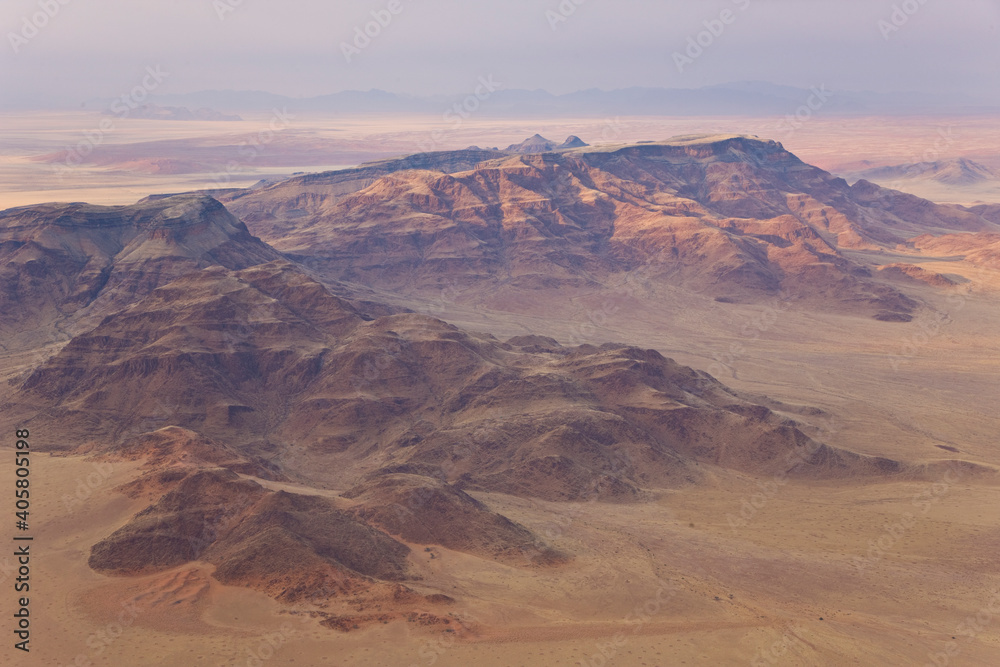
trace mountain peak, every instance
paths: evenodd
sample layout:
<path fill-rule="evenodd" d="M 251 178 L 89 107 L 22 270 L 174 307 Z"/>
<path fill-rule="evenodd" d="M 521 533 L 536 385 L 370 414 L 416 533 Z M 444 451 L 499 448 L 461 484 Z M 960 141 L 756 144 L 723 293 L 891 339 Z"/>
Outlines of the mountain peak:
<path fill-rule="evenodd" d="M 556 149 L 557 145 L 556 143 L 543 137 L 537 133 L 519 144 L 513 144 L 506 149 L 506 152 L 517 153 L 539 153 L 548 152 Z"/>
<path fill-rule="evenodd" d="M 79 203 L 55 203 L 0 211 L 0 239 L 3 279 L 27 287 L 0 295 L 0 309 L 13 315 L 24 314 L 23 331 L 67 317 L 83 326 L 82 318 L 94 321 L 186 273 L 216 264 L 233 270 L 278 260 L 282 255 L 249 233 L 245 225 L 216 200 L 200 193 L 145 200 L 131 206 L 101 206 Z M 43 273 L 49 277 L 48 284 L 30 280 L 30 275 Z M 62 331 L 76 326 L 64 321 Z"/>
<path fill-rule="evenodd" d="M 560 149 L 566 149 L 587 147 L 590 145 L 582 141 L 577 135 L 572 135 L 567 138 L 565 142 L 557 147 Z"/>

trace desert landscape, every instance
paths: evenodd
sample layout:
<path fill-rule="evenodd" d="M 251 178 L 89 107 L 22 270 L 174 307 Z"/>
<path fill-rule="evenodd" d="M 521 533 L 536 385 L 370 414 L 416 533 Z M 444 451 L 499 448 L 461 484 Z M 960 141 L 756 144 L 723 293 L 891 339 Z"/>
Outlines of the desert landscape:
<path fill-rule="evenodd" d="M 0 556 L 1 665 L 33 667 L 366 667 L 988 666 L 1000 664 L 1000 115 L 995 64 L 999 11 L 989 3 L 753 3 L 505 3 L 255 3 L 16 2 L 1 12 L 9 46 L 0 59 L 0 421 L 7 548 Z"/>
<path fill-rule="evenodd" d="M 133 206 L 44 204 L 4 211 L 4 421 L 32 431 L 41 523 L 35 536 L 49 551 L 36 570 L 46 602 L 35 631 L 55 637 L 52 664 L 140 664 L 152 646 L 162 665 L 281 664 L 853 664 L 924 664 L 952 651 L 967 664 L 990 664 L 1000 636 L 990 623 L 996 604 L 996 433 L 997 212 L 989 205 L 936 204 L 862 180 L 853 185 L 804 162 L 777 142 L 741 135 L 688 135 L 665 141 L 561 147 L 535 139 L 501 148 L 445 151 L 286 179 L 254 188 L 148 197 Z"/>

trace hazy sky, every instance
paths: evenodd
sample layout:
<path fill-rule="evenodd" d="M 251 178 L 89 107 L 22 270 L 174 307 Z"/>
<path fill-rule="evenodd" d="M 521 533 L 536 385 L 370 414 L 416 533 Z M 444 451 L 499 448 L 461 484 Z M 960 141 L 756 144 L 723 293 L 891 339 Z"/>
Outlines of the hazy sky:
<path fill-rule="evenodd" d="M 46 100 L 77 104 L 87 98 L 120 96 L 142 81 L 147 66 L 169 73 L 156 92 L 181 93 L 208 89 L 262 90 L 296 96 L 310 96 L 350 89 L 380 89 L 407 94 L 464 93 L 474 90 L 478 77 L 492 75 L 507 88 L 542 88 L 558 93 L 596 87 L 607 89 L 634 86 L 689 88 L 741 80 L 762 80 L 803 87 L 820 84 L 839 90 L 916 91 L 971 94 L 1000 102 L 1000 0 L 355 0 L 1 0 L 0 93 L 8 101 Z M 341 46 L 355 40 L 355 28 L 374 20 L 371 11 L 392 19 L 349 63 Z M 679 72 L 674 56 L 707 26 L 720 34 L 700 36 L 706 47 Z"/>

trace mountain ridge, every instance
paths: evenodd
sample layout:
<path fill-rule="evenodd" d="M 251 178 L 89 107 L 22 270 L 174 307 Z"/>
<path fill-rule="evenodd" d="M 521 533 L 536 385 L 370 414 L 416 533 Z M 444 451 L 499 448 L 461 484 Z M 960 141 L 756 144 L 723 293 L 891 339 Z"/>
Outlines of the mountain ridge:
<path fill-rule="evenodd" d="M 360 167 L 365 177 L 353 179 L 354 169 L 299 177 L 257 190 L 231 193 L 221 197 L 259 236 L 331 280 L 363 283 L 390 290 L 429 293 L 448 283 L 474 288 L 530 291 L 534 285 L 590 286 L 644 267 L 674 284 L 723 298 L 756 299 L 785 290 L 797 298 L 839 302 L 859 313 L 909 316 L 919 305 L 877 276 L 873 266 L 858 261 L 858 252 L 892 252 L 909 238 L 928 232 L 991 232 L 997 224 L 969 209 L 939 205 L 860 181 L 854 185 L 801 161 L 777 143 L 743 135 L 698 135 L 637 144 L 607 145 L 511 155 L 479 151 L 421 154 Z M 419 159 L 420 168 L 406 168 Z"/>

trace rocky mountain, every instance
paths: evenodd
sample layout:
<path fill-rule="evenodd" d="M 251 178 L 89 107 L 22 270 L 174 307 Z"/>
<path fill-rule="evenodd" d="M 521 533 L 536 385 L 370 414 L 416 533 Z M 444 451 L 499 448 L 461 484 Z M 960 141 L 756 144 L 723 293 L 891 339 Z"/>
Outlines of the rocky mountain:
<path fill-rule="evenodd" d="M 302 218 L 317 215 L 330 215 L 332 205 L 342 197 L 368 187 L 381 178 L 394 173 L 415 170 L 424 170 L 447 173 L 469 170 L 482 162 L 504 157 L 503 151 L 477 149 L 421 153 L 403 157 L 368 163 L 352 169 L 305 175 L 285 180 L 272 186 L 247 190 L 237 189 L 213 194 L 244 220 L 267 220 L 274 226 L 269 228 L 275 235 L 291 232 Z M 267 196 L 255 196 L 256 191 L 268 191 Z"/>
<path fill-rule="evenodd" d="M 571 135 L 561 145 L 555 142 L 547 139 L 538 134 L 536 134 L 520 143 L 511 145 L 506 148 L 504 152 L 516 154 L 531 154 L 551 152 L 557 150 L 586 147 L 588 145 L 575 135 Z"/>
<path fill-rule="evenodd" d="M 200 559 L 217 565 L 216 577 L 223 582 L 263 588 L 280 598 L 295 599 L 306 585 L 321 586 L 346 581 L 363 585 L 366 579 L 397 581 L 406 578 L 408 547 L 360 521 L 325 498 L 270 491 L 253 481 L 241 479 L 236 473 L 221 469 L 188 469 L 157 475 L 167 491 L 154 503 L 136 515 L 132 520 L 93 547 L 89 564 L 98 571 L 123 575 L 135 575 L 161 571 Z"/>
<path fill-rule="evenodd" d="M 235 272 L 216 267 L 189 274 L 155 291 L 72 341 L 24 380 L 6 413 L 30 426 L 65 435 L 63 442 L 81 444 L 88 451 L 103 451 L 159 428 L 174 425 L 236 448 L 238 470 L 252 469 L 251 462 L 275 475 L 320 487 L 348 488 L 366 475 L 382 472 L 442 480 L 462 488 L 560 500 L 599 497 L 619 501 L 640 498 L 643 486 L 681 485 L 696 481 L 704 464 L 751 472 L 771 472 L 789 468 L 788 457 L 809 449 L 801 475 L 862 474 L 883 464 L 815 445 L 786 419 L 733 393 L 707 375 L 681 366 L 655 352 L 615 345 L 566 348 L 552 341 L 514 339 L 507 342 L 463 331 L 431 317 L 412 314 L 380 315 L 336 296 L 289 263 L 277 262 Z"/>
<path fill-rule="evenodd" d="M 830 308 L 905 320 L 918 303 L 879 276 L 864 254 L 885 252 L 919 234 L 998 230 L 997 224 L 972 210 L 940 205 L 861 181 L 853 186 L 796 158 L 779 144 L 741 136 L 677 138 L 666 142 L 556 150 L 537 135 L 519 147 L 545 152 L 495 156 L 482 152 L 416 156 L 425 166 L 406 169 L 402 160 L 381 175 L 369 169 L 364 180 L 349 172 L 333 172 L 295 179 L 223 200 L 262 238 L 308 264 L 329 280 L 353 281 L 408 295 L 433 294 L 450 284 L 472 291 L 480 301 L 507 293 L 507 302 L 541 287 L 599 289 L 639 271 L 648 279 L 728 299 L 753 300 L 777 294 Z"/>
<path fill-rule="evenodd" d="M 547 547 L 540 538 L 448 484 L 408 487 L 421 495 L 397 498 L 402 504 L 384 505 L 390 497 L 371 487 L 363 499 L 332 498 L 325 494 L 276 491 L 226 469 L 186 465 L 148 474 L 120 488 L 129 498 L 153 501 L 119 528 L 92 546 L 89 566 L 102 574 L 132 577 L 174 572 L 206 562 L 215 567 L 212 576 L 221 583 L 260 590 L 283 602 L 311 605 L 308 613 L 329 628 L 347 631 L 367 625 L 401 619 L 426 625 L 447 626 L 455 622 L 446 612 L 455 599 L 440 593 L 417 593 L 420 577 L 413 569 L 418 544 L 425 556 L 438 543 L 482 557 L 501 559 L 514 568 L 543 568 L 565 563 L 569 557 Z M 324 611 L 332 604 L 351 610 L 348 617 Z"/>
<path fill-rule="evenodd" d="M 209 266 L 239 269 L 279 259 L 282 255 L 249 233 L 246 226 L 215 200 L 203 195 L 183 195 L 127 206 L 104 207 L 85 204 L 45 204 L 0 211 L 0 309 L 5 314 L 0 323 L 7 351 L 41 346 L 40 341 L 64 340 L 127 306 L 157 288 L 189 272 Z"/>
<path fill-rule="evenodd" d="M 969 210 L 989 221 L 1000 226 L 1000 204 L 982 204 L 970 207 Z"/>
<path fill-rule="evenodd" d="M 196 561 L 211 563 L 222 583 L 253 587 L 290 602 L 320 588 L 327 597 L 356 596 L 369 601 L 393 588 L 394 610 L 431 603 L 402 584 L 413 578 L 409 561 L 413 547 L 438 546 L 519 567 L 556 567 L 572 558 L 469 494 L 490 492 L 555 501 L 636 502 L 646 497 L 648 488 L 687 487 L 716 469 L 817 479 L 860 479 L 909 471 L 907 464 L 829 447 L 806 436 L 793 421 L 730 390 L 706 374 L 679 365 L 656 352 L 620 345 L 565 347 L 550 339 L 530 335 L 505 341 L 460 330 L 440 320 L 340 298 L 286 260 L 235 271 L 216 266 L 194 271 L 154 290 L 72 340 L 24 380 L 1 413 L 25 427 L 60 436 L 50 441 L 97 456 L 144 461 L 147 473 L 121 490 L 148 506 L 93 547 L 89 564 L 100 572 L 142 576 Z M 299 492 L 271 488 L 273 482 L 294 483 Z"/>
<path fill-rule="evenodd" d="M 557 149 L 561 149 L 582 148 L 590 145 L 586 143 L 581 139 L 574 135 L 570 135 L 561 145 L 557 146 Z"/>
<path fill-rule="evenodd" d="M 528 154 L 549 152 L 555 150 L 558 144 L 545 138 L 538 134 L 536 134 L 520 143 L 511 145 L 506 148 L 504 152 Z"/>

